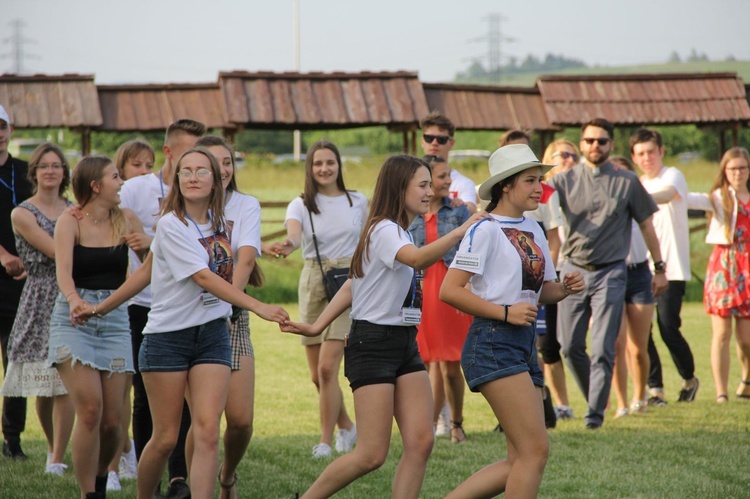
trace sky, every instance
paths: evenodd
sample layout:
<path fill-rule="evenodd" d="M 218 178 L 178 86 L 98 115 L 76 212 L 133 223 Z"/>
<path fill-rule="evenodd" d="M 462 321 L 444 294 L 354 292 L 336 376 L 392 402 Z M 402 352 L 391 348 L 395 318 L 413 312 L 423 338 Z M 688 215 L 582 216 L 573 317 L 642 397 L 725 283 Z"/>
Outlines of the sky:
<path fill-rule="evenodd" d="M 617 2 L 610 0 L 436 0 L 430 1 L 404 0 L 300 0 L 301 71 L 417 71 L 422 82 L 451 82 L 457 72 L 465 70 L 474 58 L 487 59 L 488 14 L 502 14 L 501 35 L 513 40 L 502 44 L 502 54 L 523 59 L 529 53 L 541 58 L 549 52 L 581 60 L 590 65 L 615 66 L 666 62 L 674 50 L 684 59 L 693 48 L 713 60 L 722 60 L 731 55 L 737 59 L 750 61 L 750 0 L 664 0 Z M 0 74 L 14 72 L 11 21 L 18 18 L 24 22 L 23 73 L 61 74 L 66 73 L 95 74 L 97 84 L 215 82 L 219 71 L 294 71 L 294 45 L 293 0 L 0 0 Z"/>

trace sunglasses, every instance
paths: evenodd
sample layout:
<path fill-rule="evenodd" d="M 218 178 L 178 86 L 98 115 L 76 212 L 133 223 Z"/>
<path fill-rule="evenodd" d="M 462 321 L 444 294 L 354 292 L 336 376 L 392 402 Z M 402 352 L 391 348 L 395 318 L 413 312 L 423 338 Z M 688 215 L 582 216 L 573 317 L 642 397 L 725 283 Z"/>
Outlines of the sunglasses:
<path fill-rule="evenodd" d="M 563 159 L 567 160 L 568 159 L 573 159 L 571 160 L 576 161 L 578 160 L 578 156 L 576 154 L 567 152 L 563 151 L 565 152 L 557 152 L 553 153 L 551 157 L 554 158 L 559 156 Z"/>
<path fill-rule="evenodd" d="M 582 141 L 586 142 L 589 145 L 593 145 L 595 141 L 596 142 L 597 142 L 599 146 L 604 146 L 612 140 L 608 138 L 582 138 Z"/>
<path fill-rule="evenodd" d="M 446 135 L 434 135 L 424 134 L 423 139 L 426 143 L 431 144 L 436 139 L 439 145 L 443 145 L 447 144 L 447 143 L 451 137 Z"/>

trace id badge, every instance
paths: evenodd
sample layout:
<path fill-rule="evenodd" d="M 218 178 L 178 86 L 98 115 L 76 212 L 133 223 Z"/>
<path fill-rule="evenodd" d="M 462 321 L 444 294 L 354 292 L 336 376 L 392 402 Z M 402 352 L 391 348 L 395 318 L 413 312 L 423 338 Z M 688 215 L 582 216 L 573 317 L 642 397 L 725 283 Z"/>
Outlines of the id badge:
<path fill-rule="evenodd" d="M 220 301 L 219 299 L 210 293 L 206 292 L 205 292 L 201 295 L 202 299 L 203 307 L 207 308 L 208 307 L 212 307 L 218 305 Z"/>
<path fill-rule="evenodd" d="M 403 307 L 402 310 L 402 319 L 405 324 L 414 325 L 419 325 L 421 322 L 421 310 L 417 308 Z"/>
<path fill-rule="evenodd" d="M 453 263 L 453 267 L 462 270 L 468 271 L 472 273 L 477 273 L 481 270 L 482 264 L 482 258 L 481 254 L 465 252 L 456 252 Z"/>

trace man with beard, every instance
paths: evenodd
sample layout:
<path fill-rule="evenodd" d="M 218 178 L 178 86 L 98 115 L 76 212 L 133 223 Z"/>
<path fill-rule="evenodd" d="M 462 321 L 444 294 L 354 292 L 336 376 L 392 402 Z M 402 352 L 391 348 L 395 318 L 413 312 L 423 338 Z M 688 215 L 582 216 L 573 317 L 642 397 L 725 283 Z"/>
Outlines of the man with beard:
<path fill-rule="evenodd" d="M 658 208 L 634 173 L 626 170 L 616 170 L 608 160 L 613 147 L 613 126 L 607 120 L 596 118 L 583 125 L 580 146 L 585 162 L 553 177 L 549 182 L 559 193 L 561 207 L 568 225 L 568 237 L 562 247 L 566 260 L 560 275 L 579 270 L 583 275 L 587 286 L 584 292 L 569 297 L 558 305 L 558 334 L 564 356 L 579 386 L 588 402 L 588 410 L 585 419 L 586 427 L 593 430 L 602 427 L 610 390 L 615 354 L 615 343 L 621 322 L 626 288 L 627 269 L 625 259 L 629 253 L 632 218 L 638 223 L 654 263 L 655 275 L 652 284 L 653 294 L 658 295 L 668 286 L 658 240 L 652 224 L 652 217 Z M 591 356 L 586 352 L 586 336 L 591 318 Z"/>

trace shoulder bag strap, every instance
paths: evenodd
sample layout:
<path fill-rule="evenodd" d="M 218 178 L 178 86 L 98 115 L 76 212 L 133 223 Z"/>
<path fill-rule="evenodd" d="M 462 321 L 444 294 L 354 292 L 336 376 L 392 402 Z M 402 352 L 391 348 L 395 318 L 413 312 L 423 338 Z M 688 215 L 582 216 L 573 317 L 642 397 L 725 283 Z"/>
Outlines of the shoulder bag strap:
<path fill-rule="evenodd" d="M 317 239 L 314 227 L 311 211 L 308 208 L 308 213 L 311 226 L 312 236 L 316 254 L 317 261 L 319 265 L 320 270 L 324 280 L 325 280 L 325 273 L 322 266 L 322 262 L 320 257 Z"/>

